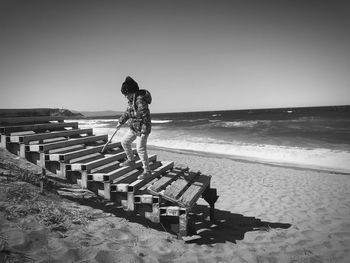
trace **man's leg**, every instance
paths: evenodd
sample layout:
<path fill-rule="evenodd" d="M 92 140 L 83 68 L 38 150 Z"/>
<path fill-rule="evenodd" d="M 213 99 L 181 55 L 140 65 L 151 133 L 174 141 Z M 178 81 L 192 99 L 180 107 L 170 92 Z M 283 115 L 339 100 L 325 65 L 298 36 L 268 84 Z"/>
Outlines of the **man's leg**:
<path fill-rule="evenodd" d="M 126 154 L 128 160 L 122 164 L 122 166 L 126 166 L 130 164 L 133 164 L 134 160 L 134 157 L 131 145 L 132 143 L 136 138 L 136 134 L 131 130 L 129 130 L 124 136 L 121 141 L 122 146 Z"/>
<path fill-rule="evenodd" d="M 137 148 L 136 148 L 141 161 L 143 165 L 144 170 L 144 174 L 150 175 L 151 170 L 150 170 L 148 157 L 147 148 L 147 143 L 148 135 L 142 134 L 141 136 L 137 136 L 136 143 Z M 142 177 L 141 179 L 143 179 Z"/>

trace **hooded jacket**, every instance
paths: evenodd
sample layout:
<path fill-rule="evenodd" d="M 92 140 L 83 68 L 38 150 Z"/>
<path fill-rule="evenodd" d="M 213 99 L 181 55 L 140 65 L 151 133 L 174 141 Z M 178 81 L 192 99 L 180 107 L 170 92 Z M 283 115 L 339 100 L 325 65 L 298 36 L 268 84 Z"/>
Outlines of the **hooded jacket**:
<path fill-rule="evenodd" d="M 128 101 L 128 105 L 126 110 L 119 119 L 119 123 L 122 124 L 126 123 L 129 120 L 130 129 L 134 131 L 139 136 L 142 134 L 146 134 L 146 135 L 151 133 L 151 119 L 149 107 L 148 105 L 151 104 L 152 100 L 151 94 L 146 90 L 139 90 L 133 93 L 132 99 Z"/>

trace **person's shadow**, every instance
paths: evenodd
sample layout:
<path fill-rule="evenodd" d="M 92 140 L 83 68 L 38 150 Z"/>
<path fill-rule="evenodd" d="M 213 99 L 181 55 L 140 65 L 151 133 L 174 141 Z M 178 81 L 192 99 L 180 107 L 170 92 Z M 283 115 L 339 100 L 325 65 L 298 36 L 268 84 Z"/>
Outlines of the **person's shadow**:
<path fill-rule="evenodd" d="M 234 243 L 238 240 L 243 240 L 246 233 L 252 231 L 269 231 L 274 228 L 280 228 L 285 229 L 289 228 L 292 224 L 286 223 L 260 221 L 262 220 L 254 217 L 249 217 L 239 214 L 232 213 L 229 211 L 215 209 L 214 216 L 215 214 L 215 219 L 212 223 L 209 219 L 209 210 L 207 206 L 203 205 L 196 205 L 192 210 L 190 214 L 190 234 L 194 234 L 191 239 L 190 236 L 185 239 L 187 243 L 206 244 L 224 243 L 228 241 Z"/>

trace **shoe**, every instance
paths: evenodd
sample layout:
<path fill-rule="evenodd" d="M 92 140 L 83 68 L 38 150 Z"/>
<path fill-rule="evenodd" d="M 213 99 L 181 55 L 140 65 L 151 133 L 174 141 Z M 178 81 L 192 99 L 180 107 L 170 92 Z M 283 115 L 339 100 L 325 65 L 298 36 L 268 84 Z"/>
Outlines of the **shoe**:
<path fill-rule="evenodd" d="M 125 167 L 131 167 L 135 166 L 135 161 L 134 160 L 130 161 L 131 160 L 127 160 L 120 165 L 120 166 Z"/>
<path fill-rule="evenodd" d="M 148 172 L 142 172 L 144 173 L 140 175 L 136 178 L 139 180 L 142 180 L 148 178 L 149 176 L 150 178 L 152 174 L 151 171 L 146 171 Z"/>

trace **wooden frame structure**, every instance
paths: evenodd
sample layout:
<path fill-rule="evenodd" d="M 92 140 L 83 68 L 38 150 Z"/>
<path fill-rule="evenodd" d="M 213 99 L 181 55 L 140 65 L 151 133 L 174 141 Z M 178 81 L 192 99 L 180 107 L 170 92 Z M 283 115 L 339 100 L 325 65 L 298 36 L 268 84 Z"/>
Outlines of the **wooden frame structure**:
<path fill-rule="evenodd" d="M 175 218 L 178 223 L 178 236 L 187 235 L 187 228 L 190 211 L 200 197 L 204 198 L 210 206 L 210 218 L 214 221 L 214 205 L 218 197 L 215 189 L 210 187 L 211 176 L 176 167 L 173 161 L 158 161 L 156 155 L 150 155 L 149 160 L 152 171 L 152 176 L 142 180 L 136 179 L 142 172 L 142 164 L 138 157 L 135 149 L 133 150 L 136 160 L 135 165 L 131 167 L 121 167 L 121 163 L 127 158 L 120 142 L 113 142 L 109 144 L 105 152 L 101 153 L 102 148 L 108 140 L 108 135 L 94 135 L 92 129 L 78 129 L 78 122 L 64 122 L 64 117 L 45 116 L 46 111 L 37 112 L 34 110 L 22 111 L 0 110 L 0 146 L 32 162 L 53 173 L 55 177 L 78 184 L 82 187 L 90 190 L 130 212 L 139 213 L 153 222 L 157 223 L 166 218 Z"/>

